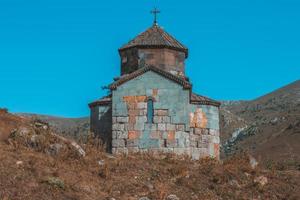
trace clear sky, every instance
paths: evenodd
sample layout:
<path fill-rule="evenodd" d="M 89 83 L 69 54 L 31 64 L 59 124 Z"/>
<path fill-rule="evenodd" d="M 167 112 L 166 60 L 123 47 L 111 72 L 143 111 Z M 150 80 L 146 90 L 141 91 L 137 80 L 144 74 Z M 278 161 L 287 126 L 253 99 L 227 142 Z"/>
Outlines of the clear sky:
<path fill-rule="evenodd" d="M 119 76 L 120 61 L 117 49 L 132 38 L 152 25 L 153 18 L 149 12 L 154 6 L 154 0 L 80 0 L 0 0 L 0 107 L 6 107 L 13 112 L 28 112 L 70 117 L 86 116 L 89 114 L 88 103 L 107 93 L 100 88 L 110 83 L 113 77 Z M 300 0 L 211 0 L 159 0 L 158 4 L 161 11 L 158 20 L 159 24 L 189 48 L 189 57 L 186 63 L 186 70 L 196 92 L 220 100 L 252 99 L 271 91 L 300 78 Z"/>

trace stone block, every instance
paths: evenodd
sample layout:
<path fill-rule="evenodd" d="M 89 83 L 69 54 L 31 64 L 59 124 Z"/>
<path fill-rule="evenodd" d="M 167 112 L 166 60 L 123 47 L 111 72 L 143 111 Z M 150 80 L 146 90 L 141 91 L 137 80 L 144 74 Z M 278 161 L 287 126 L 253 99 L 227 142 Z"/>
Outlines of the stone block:
<path fill-rule="evenodd" d="M 139 148 L 137 147 L 129 147 L 127 148 L 129 153 L 138 153 L 139 152 Z"/>
<path fill-rule="evenodd" d="M 126 131 L 117 131 L 117 139 L 127 139 L 128 137 L 128 132 Z"/>
<path fill-rule="evenodd" d="M 117 122 L 120 123 L 128 123 L 128 117 L 117 117 Z"/>
<path fill-rule="evenodd" d="M 145 109 L 139 109 L 138 112 L 139 110 L 139 114 L 137 115 L 142 116 L 146 116 L 147 114 L 147 110 Z"/>
<path fill-rule="evenodd" d="M 168 116 L 163 116 L 162 119 L 162 123 L 170 123 L 171 121 L 170 117 Z"/>
<path fill-rule="evenodd" d="M 145 127 L 144 130 L 156 131 L 157 129 L 157 124 L 149 123 L 145 123 Z"/>
<path fill-rule="evenodd" d="M 112 130 L 116 130 L 119 131 L 117 130 L 121 131 L 125 130 L 125 128 L 124 124 L 122 124 L 116 123 L 112 125 Z"/>
<path fill-rule="evenodd" d="M 176 131 L 185 131 L 185 125 L 183 124 L 176 124 Z"/>
<path fill-rule="evenodd" d="M 178 155 L 188 155 L 190 150 L 189 148 L 174 148 L 174 153 Z"/>
<path fill-rule="evenodd" d="M 160 131 L 151 131 L 150 136 L 151 139 L 158 139 L 162 138 L 162 135 Z"/>
<path fill-rule="evenodd" d="M 203 148 L 191 148 L 191 155 L 192 159 L 197 160 L 202 158 L 209 157 L 209 153 L 208 153 L 207 149 Z"/>
<path fill-rule="evenodd" d="M 158 124 L 157 125 L 157 130 L 160 131 L 165 131 L 166 129 L 166 124 L 160 123 Z"/>
<path fill-rule="evenodd" d="M 147 117 L 145 116 L 136 116 L 136 122 L 139 123 L 146 123 L 147 121 Z"/>
<path fill-rule="evenodd" d="M 175 140 L 175 131 L 168 131 L 168 134 L 167 139 L 170 140 Z"/>
<path fill-rule="evenodd" d="M 117 117 L 112 117 L 112 122 L 113 124 L 117 122 Z"/>
<path fill-rule="evenodd" d="M 174 139 L 172 140 L 167 140 L 167 145 L 168 149 L 169 147 L 173 148 L 177 147 L 177 143 L 178 141 Z"/>
<path fill-rule="evenodd" d="M 209 133 L 210 135 L 215 136 L 219 136 L 219 130 L 211 129 L 210 128 Z"/>
<path fill-rule="evenodd" d="M 119 147 L 125 147 L 125 139 L 113 139 L 112 142 L 112 147 L 118 148 Z"/>
<path fill-rule="evenodd" d="M 147 107 L 147 103 L 145 102 L 141 102 L 137 103 L 137 108 L 140 109 L 146 109 Z"/>
<path fill-rule="evenodd" d="M 128 131 L 128 139 L 135 139 L 139 138 L 140 134 L 140 132 L 138 131 Z"/>
<path fill-rule="evenodd" d="M 153 118 L 153 122 L 156 123 L 162 123 L 163 121 L 161 116 L 154 116 Z"/>
<path fill-rule="evenodd" d="M 158 110 L 154 110 L 154 115 L 159 116 L 168 116 L 168 110 L 166 109 L 156 109 Z"/>
<path fill-rule="evenodd" d="M 166 131 L 161 131 L 162 139 L 168 139 L 168 132 Z"/>
<path fill-rule="evenodd" d="M 194 128 L 194 134 L 198 135 L 202 135 L 203 129 L 199 128 Z"/>
<path fill-rule="evenodd" d="M 112 148 L 112 153 L 115 154 L 128 154 L 128 148 L 120 147 L 118 148 Z"/>
<path fill-rule="evenodd" d="M 139 141 L 138 139 L 128 139 L 127 142 L 127 147 L 138 147 Z"/>
<path fill-rule="evenodd" d="M 175 125 L 173 124 L 168 123 L 166 126 L 168 126 L 165 128 L 169 131 L 175 131 Z"/>
<path fill-rule="evenodd" d="M 137 121 L 134 125 L 134 130 L 141 131 L 145 130 L 144 129 L 144 124 L 146 123 L 139 121 Z"/>
<path fill-rule="evenodd" d="M 115 139 L 116 139 L 118 135 L 118 131 L 112 131 L 112 138 Z"/>

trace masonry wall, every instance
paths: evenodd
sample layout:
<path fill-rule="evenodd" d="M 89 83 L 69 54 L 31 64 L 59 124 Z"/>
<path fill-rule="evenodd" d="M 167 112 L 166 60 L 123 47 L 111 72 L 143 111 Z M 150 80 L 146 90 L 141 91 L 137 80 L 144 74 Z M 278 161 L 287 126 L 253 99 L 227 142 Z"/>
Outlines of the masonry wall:
<path fill-rule="evenodd" d="M 90 118 L 90 130 L 105 143 L 108 152 L 111 152 L 112 130 L 112 112 L 111 105 L 102 105 L 100 106 L 95 106 L 91 108 L 90 109 L 91 113 Z"/>
<path fill-rule="evenodd" d="M 145 49 L 131 48 L 120 52 L 121 60 L 121 74 L 127 74 L 132 72 L 136 70 L 140 67 L 144 67 L 146 65 L 153 65 L 164 70 L 176 75 L 185 75 L 185 53 L 183 52 L 165 48 L 158 49 L 154 49 L 146 48 Z"/>
<path fill-rule="evenodd" d="M 113 153 L 122 153 L 142 151 L 151 151 L 156 152 L 158 151 L 190 155 L 196 159 L 207 156 L 218 157 L 217 147 L 219 130 L 218 119 L 218 108 L 212 106 L 198 105 L 191 105 L 189 102 L 190 91 L 182 89 L 182 86 L 151 71 L 150 71 L 138 77 L 121 85 L 117 89 L 112 91 L 112 149 Z M 153 123 L 148 123 L 147 118 L 147 98 L 151 96 L 154 100 L 154 114 Z"/>

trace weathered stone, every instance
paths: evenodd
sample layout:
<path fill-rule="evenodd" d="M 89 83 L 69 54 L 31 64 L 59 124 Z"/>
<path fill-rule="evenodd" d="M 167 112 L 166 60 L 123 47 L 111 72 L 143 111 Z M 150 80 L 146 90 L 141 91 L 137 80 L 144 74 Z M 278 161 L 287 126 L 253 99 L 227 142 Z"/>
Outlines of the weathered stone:
<path fill-rule="evenodd" d="M 161 116 L 168 116 L 168 110 L 160 109 L 156 110 L 154 110 L 154 115 Z"/>
<path fill-rule="evenodd" d="M 139 121 L 138 120 L 134 126 L 134 130 L 141 131 L 145 130 L 144 129 L 144 126 L 145 122 Z"/>
<path fill-rule="evenodd" d="M 128 131 L 128 139 L 136 139 L 140 136 L 140 132 L 138 131 Z"/>
<path fill-rule="evenodd" d="M 166 129 L 169 131 L 175 131 L 175 125 L 173 124 L 168 123 Z"/>
<path fill-rule="evenodd" d="M 139 102 L 138 104 L 137 102 L 137 108 L 140 109 L 146 109 L 147 107 L 147 103 L 143 102 Z"/>
<path fill-rule="evenodd" d="M 157 124 L 147 123 L 145 123 L 145 127 L 144 130 L 148 130 L 155 131 L 157 130 Z"/>
<path fill-rule="evenodd" d="M 166 129 L 166 124 L 159 123 L 157 126 L 158 126 L 157 129 L 159 131 L 165 131 Z"/>
<path fill-rule="evenodd" d="M 137 139 L 130 139 L 128 140 L 127 141 L 127 147 L 137 147 L 139 143 L 139 140 Z"/>
<path fill-rule="evenodd" d="M 63 145 L 58 143 L 54 143 L 56 144 L 51 144 L 47 150 L 47 154 L 54 156 L 59 154 L 60 151 L 63 147 Z"/>
<path fill-rule="evenodd" d="M 117 139 L 127 139 L 128 137 L 128 132 L 126 131 L 117 131 Z"/>
<path fill-rule="evenodd" d="M 176 127 L 176 131 L 185 131 L 185 125 L 183 124 L 177 124 Z"/>
<path fill-rule="evenodd" d="M 117 122 L 117 117 L 112 117 L 112 122 L 113 124 Z"/>
<path fill-rule="evenodd" d="M 256 177 L 254 180 L 255 183 L 259 183 L 261 186 L 265 186 L 268 182 L 268 181 L 267 177 L 263 176 L 258 176 L 260 177 Z"/>
<path fill-rule="evenodd" d="M 116 123 L 114 125 L 113 123 L 112 130 L 122 131 L 126 129 L 125 128 L 124 124 Z"/>
<path fill-rule="evenodd" d="M 112 147 L 117 147 L 115 148 L 120 147 L 125 147 L 125 140 L 123 139 L 115 139 L 113 140 L 112 141 Z"/>
<path fill-rule="evenodd" d="M 143 197 L 139 198 L 139 200 L 152 200 L 150 198 L 146 197 Z"/>
<path fill-rule="evenodd" d="M 128 123 L 128 117 L 117 117 L 117 122 L 122 123 Z"/>
<path fill-rule="evenodd" d="M 162 123 L 170 123 L 170 121 L 171 121 L 169 116 L 163 116 L 162 119 Z"/>
<path fill-rule="evenodd" d="M 166 200 L 180 200 L 176 195 L 172 194 L 171 194 L 167 196 Z"/>
<path fill-rule="evenodd" d="M 153 118 L 153 122 L 156 123 L 162 123 L 163 121 L 163 120 L 162 116 L 154 116 Z"/>
<path fill-rule="evenodd" d="M 150 138 L 155 139 L 160 139 L 162 137 L 161 132 L 157 131 L 151 131 Z"/>

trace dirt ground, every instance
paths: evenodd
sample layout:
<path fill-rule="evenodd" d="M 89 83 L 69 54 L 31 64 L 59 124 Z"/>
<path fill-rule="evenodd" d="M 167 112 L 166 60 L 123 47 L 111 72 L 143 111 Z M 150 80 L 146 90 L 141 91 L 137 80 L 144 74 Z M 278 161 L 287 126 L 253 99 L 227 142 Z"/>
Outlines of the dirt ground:
<path fill-rule="evenodd" d="M 6 200 L 13 199 L 63 199 L 76 200 L 82 199 L 86 200 L 95 199 L 138 199 L 145 196 L 151 199 L 165 199 L 169 194 L 174 194 L 181 199 L 300 199 L 300 171 L 295 170 L 291 171 L 267 170 L 257 168 L 252 170 L 246 155 L 231 158 L 222 163 L 209 159 L 198 161 L 192 161 L 186 158 L 176 159 L 170 155 L 159 157 L 147 154 L 113 157 L 108 154 L 102 153 L 101 149 L 91 146 L 86 146 L 87 157 L 81 158 L 76 154 L 65 152 L 57 156 L 53 156 L 22 146 L 17 146 L 1 143 L 0 148 L 0 199 Z M 258 180 L 266 178 L 267 182 L 265 185 Z"/>

